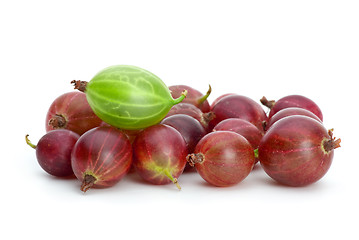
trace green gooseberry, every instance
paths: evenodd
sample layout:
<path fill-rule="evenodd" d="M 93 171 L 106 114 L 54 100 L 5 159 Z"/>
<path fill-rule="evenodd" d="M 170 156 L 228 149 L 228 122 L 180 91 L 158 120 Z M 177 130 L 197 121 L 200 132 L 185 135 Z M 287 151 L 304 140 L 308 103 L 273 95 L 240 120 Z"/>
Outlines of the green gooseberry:
<path fill-rule="evenodd" d="M 173 106 L 179 103 L 185 98 L 187 91 L 185 90 L 179 98 L 173 99 L 169 89 L 161 79 L 147 70 L 135 66 L 123 65 L 116 65 L 104 69 L 95 75 L 89 82 L 83 81 L 72 81 L 75 85 L 75 89 L 85 92 L 89 104 L 97 116 L 105 122 L 111 125 L 122 129 L 133 130 L 142 129 L 158 123 L 162 120 Z"/>

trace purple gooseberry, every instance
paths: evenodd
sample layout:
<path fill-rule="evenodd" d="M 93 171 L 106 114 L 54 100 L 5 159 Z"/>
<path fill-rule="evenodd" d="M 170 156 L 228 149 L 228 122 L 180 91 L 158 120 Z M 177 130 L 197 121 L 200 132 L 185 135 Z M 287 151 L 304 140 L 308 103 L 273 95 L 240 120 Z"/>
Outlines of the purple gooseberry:
<path fill-rule="evenodd" d="M 27 144 L 36 150 L 36 156 L 39 164 L 42 168 L 44 170 L 51 175 L 59 177 L 63 177 L 70 176 L 74 174 L 71 166 L 71 153 L 75 144 L 80 136 L 76 133 L 72 131 L 65 129 L 59 129 L 50 131 L 43 136 L 42 136 L 37 145 L 32 144 L 28 138 L 28 135 L 25 137 Z"/>

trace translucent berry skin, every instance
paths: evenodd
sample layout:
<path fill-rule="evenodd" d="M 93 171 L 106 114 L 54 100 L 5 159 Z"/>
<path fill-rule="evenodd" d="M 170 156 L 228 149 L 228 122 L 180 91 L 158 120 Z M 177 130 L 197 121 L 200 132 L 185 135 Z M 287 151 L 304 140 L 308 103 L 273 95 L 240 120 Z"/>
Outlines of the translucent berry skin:
<path fill-rule="evenodd" d="M 313 119 L 306 116 L 288 116 L 275 123 L 266 133 L 262 139 L 259 146 L 258 151 L 259 160 L 265 171 L 268 175 L 279 183 L 291 186 L 304 186 L 315 182 L 322 178 L 327 172 L 331 165 L 334 153 L 333 149 L 325 149 L 325 143 L 333 140 L 321 123 Z"/>
<path fill-rule="evenodd" d="M 238 118 L 243 119 L 255 125 L 260 131 L 264 132 L 263 127 L 263 122 L 267 121 L 267 117 L 261 105 L 260 104 L 245 96 L 239 95 L 228 95 L 219 100 L 213 107 L 211 110 L 215 115 L 215 117 L 209 124 L 212 130 L 217 124 L 225 119 L 232 118 Z"/>
<path fill-rule="evenodd" d="M 318 116 L 308 110 L 307 110 L 303 108 L 293 107 L 288 107 L 290 108 L 285 108 L 279 111 L 272 116 L 268 121 L 265 128 L 267 130 L 276 122 L 281 119 L 288 116 L 299 115 L 303 116 L 307 116 L 316 120 L 321 123 L 323 123 L 322 122 Z"/>
<path fill-rule="evenodd" d="M 75 88 L 85 91 L 88 102 L 91 107 L 98 117 L 107 123 L 118 128 L 129 130 L 139 130 L 151 126 L 160 122 L 166 115 L 172 106 L 182 101 L 186 96 L 187 93 L 183 88 L 179 98 L 173 99 L 168 88 L 162 80 L 152 73 L 144 69 L 135 66 L 123 65 L 115 65 L 106 68 L 97 73 L 86 85 L 84 88 L 78 86 L 78 81 L 73 81 Z"/>
<path fill-rule="evenodd" d="M 323 121 L 323 116 L 321 111 L 319 107 L 315 102 L 308 98 L 300 95 L 290 95 L 280 99 L 275 102 L 273 107 L 271 109 L 268 117 L 271 118 L 274 114 L 283 109 L 290 107 L 297 107 L 306 109 L 313 113 L 322 121 Z"/>
<path fill-rule="evenodd" d="M 257 128 L 252 124 L 245 120 L 236 118 L 232 118 L 221 121 L 219 124 L 217 124 L 213 130 L 214 131 L 232 131 L 237 133 L 243 136 L 247 139 L 254 149 L 258 148 L 260 142 L 263 136 L 263 133 Z"/>
<path fill-rule="evenodd" d="M 51 175 L 58 177 L 64 177 L 73 175 L 73 171 L 71 165 L 71 153 L 76 142 L 80 136 L 72 131 L 64 129 L 57 129 L 59 130 L 54 130 L 47 133 L 41 138 L 36 146 L 36 156 L 39 164 L 45 171 Z"/>
<path fill-rule="evenodd" d="M 197 171 L 203 179 L 212 185 L 220 187 L 225 187 L 237 184 L 244 180 L 250 173 L 255 163 L 254 150 L 248 141 L 242 136 L 234 132 L 226 131 L 217 131 L 208 134 L 202 138 L 196 146 L 195 153 L 187 156 L 187 159 L 190 164 L 194 165 Z"/>
<path fill-rule="evenodd" d="M 132 148 L 128 137 L 121 131 L 113 127 L 102 126 L 90 130 L 81 136 L 74 147 L 72 154 L 72 166 L 76 177 L 84 184 L 84 180 L 86 175 L 94 177 L 94 182 L 89 186 L 82 186 L 82 191 L 86 191 L 87 189 L 92 187 L 97 188 L 101 188 L 113 186 L 123 178 L 129 170 L 132 162 Z"/>
<path fill-rule="evenodd" d="M 146 181 L 152 184 L 159 185 L 167 184 L 172 182 L 182 174 L 186 164 L 187 149 L 185 141 L 179 132 L 172 127 L 162 124 L 158 124 L 145 129 L 140 133 L 137 136 L 133 144 L 134 154 L 134 163 L 133 163 L 137 173 Z M 169 175 L 173 177 L 172 181 Z"/>
<path fill-rule="evenodd" d="M 237 118 L 230 118 L 222 121 L 218 124 L 217 124 L 213 130 L 214 131 L 232 131 L 241 135 L 246 138 L 253 148 L 253 149 L 257 149 L 261 140 L 263 136 L 263 134 L 259 129 L 249 122 L 245 120 Z M 256 157 L 256 162 L 258 161 Z"/>
<path fill-rule="evenodd" d="M 87 101 L 85 93 L 75 91 L 77 92 L 71 92 L 65 93 L 60 96 L 53 101 L 49 108 L 46 118 L 46 132 L 56 129 L 67 129 L 75 132 L 81 135 L 87 131 L 95 127 L 99 126 L 102 122 L 102 120 L 96 116 Z"/>

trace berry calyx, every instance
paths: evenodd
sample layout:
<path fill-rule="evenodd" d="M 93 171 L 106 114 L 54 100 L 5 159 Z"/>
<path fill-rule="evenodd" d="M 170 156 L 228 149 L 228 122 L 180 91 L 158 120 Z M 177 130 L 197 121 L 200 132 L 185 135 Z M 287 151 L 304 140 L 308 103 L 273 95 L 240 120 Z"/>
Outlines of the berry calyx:
<path fill-rule="evenodd" d="M 194 153 L 187 155 L 186 159 L 190 166 L 193 167 L 196 165 L 194 164 L 201 164 L 204 160 L 205 157 L 204 156 L 202 153 Z"/>
<path fill-rule="evenodd" d="M 77 80 L 73 80 L 72 79 L 71 84 L 74 84 L 74 89 L 76 89 L 82 92 L 85 92 L 87 85 L 88 82 L 86 81 Z"/>
<path fill-rule="evenodd" d="M 328 153 L 333 150 L 340 147 L 341 139 L 337 139 L 334 137 L 333 136 L 333 130 L 335 129 L 329 129 L 328 132 L 329 137 L 330 135 L 330 139 L 328 140 L 324 140 L 323 143 L 323 147 L 326 153 Z"/>
<path fill-rule="evenodd" d="M 67 124 L 67 120 L 66 119 L 63 115 L 59 114 L 56 114 L 54 117 L 49 120 L 48 125 L 52 126 L 52 128 L 57 129 L 61 128 L 65 128 Z"/>
<path fill-rule="evenodd" d="M 87 173 L 84 176 L 82 184 L 80 190 L 81 188 L 81 191 L 85 192 L 91 188 L 92 188 L 95 183 L 96 183 L 97 179 L 96 177 L 91 174 Z"/>

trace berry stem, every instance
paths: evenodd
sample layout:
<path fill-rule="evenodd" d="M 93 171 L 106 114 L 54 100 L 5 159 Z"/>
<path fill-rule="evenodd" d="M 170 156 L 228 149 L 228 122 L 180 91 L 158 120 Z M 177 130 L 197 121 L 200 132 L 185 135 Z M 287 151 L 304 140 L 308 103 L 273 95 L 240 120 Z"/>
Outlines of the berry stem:
<path fill-rule="evenodd" d="M 85 92 L 86 88 L 88 82 L 86 81 L 77 80 L 73 80 L 72 79 L 71 84 L 74 84 L 74 89 L 76 89 L 82 92 Z"/>
<path fill-rule="evenodd" d="M 164 174 L 176 185 L 179 190 L 181 190 L 181 188 L 176 177 L 175 179 L 167 168 L 166 170 L 165 168 L 164 173 Z"/>
<path fill-rule="evenodd" d="M 340 146 L 341 140 L 342 139 L 337 139 L 334 137 L 333 136 L 333 130 L 335 129 L 329 129 L 328 132 L 329 137 L 330 135 L 330 139 L 323 142 L 323 147 L 326 152 L 329 152 L 337 148 L 342 147 Z"/>
<path fill-rule="evenodd" d="M 201 117 L 201 123 L 205 125 L 203 126 L 206 126 L 207 127 L 210 121 L 211 121 L 216 117 L 215 113 L 211 112 L 206 112 L 208 113 L 203 113 Z"/>
<path fill-rule="evenodd" d="M 36 149 L 36 145 L 32 144 L 30 140 L 28 138 L 29 134 L 26 134 L 25 139 L 27 144 L 31 147 L 35 149 Z"/>
<path fill-rule="evenodd" d="M 85 174 L 81 187 L 81 191 L 85 192 L 90 189 L 94 185 L 97 180 L 97 178 L 92 175 L 87 173 L 88 174 Z"/>
<path fill-rule="evenodd" d="M 270 109 L 272 109 L 275 104 L 275 100 L 268 100 L 264 95 L 260 100 L 260 101 L 262 104 L 263 105 L 269 108 Z"/>
<path fill-rule="evenodd" d="M 64 116 L 60 114 L 56 114 L 54 117 L 49 120 L 48 125 L 52 126 L 54 129 L 65 128 L 67 122 L 65 117 Z"/>
<path fill-rule="evenodd" d="M 184 90 L 181 94 L 181 96 L 176 99 L 174 99 L 174 105 L 178 104 L 178 103 L 182 102 L 187 95 L 187 90 Z"/>
<path fill-rule="evenodd" d="M 209 83 L 209 88 L 206 94 L 202 96 L 198 99 L 198 104 L 201 105 L 206 99 L 207 101 L 207 99 L 211 93 L 212 89 L 210 84 Z"/>
<path fill-rule="evenodd" d="M 264 133 L 267 129 L 266 130 L 268 123 L 267 121 L 262 121 L 262 126 Z"/>
<path fill-rule="evenodd" d="M 254 150 L 255 159 L 256 158 L 258 158 L 259 154 L 259 152 L 258 148 Z"/>
<path fill-rule="evenodd" d="M 193 167 L 198 163 L 202 163 L 204 160 L 204 155 L 201 153 L 191 153 L 193 154 L 188 154 L 186 158 L 188 163 L 189 163 L 189 165 Z"/>

